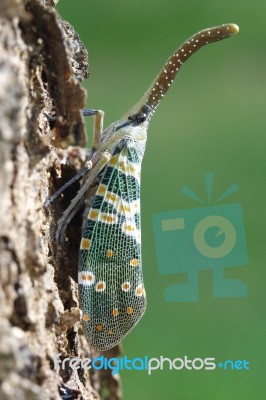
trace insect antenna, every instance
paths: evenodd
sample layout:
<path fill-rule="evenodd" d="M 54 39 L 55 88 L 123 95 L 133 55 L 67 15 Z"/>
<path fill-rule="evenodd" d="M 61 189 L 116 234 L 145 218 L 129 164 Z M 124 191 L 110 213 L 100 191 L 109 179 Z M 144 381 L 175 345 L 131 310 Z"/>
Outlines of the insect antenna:
<path fill-rule="evenodd" d="M 216 42 L 235 35 L 239 31 L 239 27 L 235 24 L 230 23 L 214 27 L 205 29 L 195 34 L 181 45 L 170 57 L 165 64 L 148 90 L 138 103 L 130 110 L 135 110 L 138 114 L 142 112 L 146 113 L 150 118 L 166 93 L 172 84 L 178 72 L 185 61 L 202 47 L 210 43 Z"/>

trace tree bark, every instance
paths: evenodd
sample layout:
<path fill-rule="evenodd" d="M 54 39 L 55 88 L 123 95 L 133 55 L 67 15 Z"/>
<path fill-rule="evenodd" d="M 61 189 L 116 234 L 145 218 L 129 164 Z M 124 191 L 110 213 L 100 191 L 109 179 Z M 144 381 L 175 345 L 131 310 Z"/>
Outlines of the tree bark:
<path fill-rule="evenodd" d="M 89 348 L 80 326 L 80 316 L 77 281 L 78 252 L 81 233 L 81 212 L 74 218 L 67 231 L 68 240 L 60 246 L 55 241 L 56 222 L 80 186 L 75 184 L 65 192 L 64 196 L 47 209 L 43 206 L 46 198 L 74 175 L 83 165 L 86 159 L 84 124 L 80 111 L 85 105 L 85 93 L 78 82 L 88 77 L 88 62 L 87 51 L 72 27 L 58 16 L 54 8 L 56 0 L 1 0 L 0 9 L 0 183 L 1 190 L 0 205 L 0 300 L 1 304 L 0 321 L 0 399 L 14 400 L 49 399 L 120 399 L 119 379 L 112 375 L 111 370 L 55 369 L 53 360 L 57 353 L 61 353 L 61 359 L 68 357 L 99 357 L 99 353 Z M 116 347 L 104 356 L 116 357 L 120 350 Z M 56 122 L 52 122 L 46 117 L 53 113 L 57 116 Z"/>

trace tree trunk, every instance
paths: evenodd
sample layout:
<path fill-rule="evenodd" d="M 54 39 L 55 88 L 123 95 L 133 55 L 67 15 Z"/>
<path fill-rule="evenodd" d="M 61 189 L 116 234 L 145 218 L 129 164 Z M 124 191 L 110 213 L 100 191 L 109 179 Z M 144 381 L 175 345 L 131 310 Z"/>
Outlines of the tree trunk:
<path fill-rule="evenodd" d="M 0 209 L 0 293 L 1 308 L 0 319 L 0 399 L 18 400 L 45 399 L 120 399 L 119 379 L 108 370 L 55 369 L 53 360 L 57 353 L 61 353 L 61 360 L 67 357 L 99 357 L 99 353 L 89 348 L 80 326 L 80 315 L 77 284 L 79 241 L 81 234 L 81 213 L 74 218 L 67 231 L 68 240 L 60 246 L 55 241 L 56 222 L 78 189 L 76 184 L 66 191 L 63 198 L 47 209 L 43 206 L 46 198 L 74 175 L 83 165 L 86 159 L 84 125 L 80 111 L 85 105 L 85 93 L 78 83 L 88 76 L 88 64 L 87 51 L 72 27 L 66 22 L 61 20 L 54 9 L 55 0 L 1 0 L 0 5 L 0 181 L 1 188 Z M 117 347 L 107 353 L 109 357 L 117 357 L 120 351 Z M 51 122 L 46 116 L 56 114 L 56 122 Z"/>

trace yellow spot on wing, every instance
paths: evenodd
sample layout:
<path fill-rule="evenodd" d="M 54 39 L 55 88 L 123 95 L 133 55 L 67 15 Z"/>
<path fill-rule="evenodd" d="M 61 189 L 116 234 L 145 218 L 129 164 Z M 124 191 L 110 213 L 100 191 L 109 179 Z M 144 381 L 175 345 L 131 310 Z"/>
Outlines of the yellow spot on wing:
<path fill-rule="evenodd" d="M 107 192 L 106 195 L 106 201 L 107 201 L 111 204 L 113 204 L 120 201 L 120 197 L 117 195 L 111 192 Z"/>
<path fill-rule="evenodd" d="M 145 296 L 145 291 L 142 285 L 138 285 L 135 291 L 135 295 L 138 296 Z"/>
<path fill-rule="evenodd" d="M 96 328 L 99 332 L 102 332 L 103 330 L 103 325 L 102 324 L 98 324 Z"/>
<path fill-rule="evenodd" d="M 89 271 L 80 271 L 78 277 L 78 283 L 87 286 L 91 286 L 94 282 L 95 281 L 95 277 L 93 273 Z"/>
<path fill-rule="evenodd" d="M 117 223 L 117 215 L 115 214 L 113 214 L 101 212 L 97 209 L 91 209 L 88 215 L 88 219 L 93 220 L 91 221 L 96 221 L 98 220 L 105 223 L 110 223 L 114 224 Z"/>
<path fill-rule="evenodd" d="M 125 215 L 127 213 L 131 213 L 131 210 L 129 205 L 124 203 L 122 203 L 119 207 L 118 212 L 123 215 Z"/>
<path fill-rule="evenodd" d="M 81 240 L 80 249 L 87 250 L 90 248 L 91 242 L 90 240 L 86 238 L 82 238 Z"/>
<path fill-rule="evenodd" d="M 126 202 L 122 200 L 118 203 L 117 211 L 122 215 L 123 215 L 126 217 L 130 217 L 132 218 L 134 214 L 136 214 L 140 212 L 140 203 L 139 199 L 128 202 Z"/>
<path fill-rule="evenodd" d="M 127 172 L 126 168 L 126 164 L 125 161 L 120 161 L 117 166 L 119 167 L 117 168 L 125 174 Z"/>
<path fill-rule="evenodd" d="M 129 306 L 127 308 L 127 314 L 129 315 L 133 313 L 133 308 Z"/>
<path fill-rule="evenodd" d="M 124 234 L 134 237 L 138 244 L 139 243 L 141 242 L 141 233 L 138 229 L 137 231 L 136 225 L 132 222 L 128 222 L 124 221 L 121 226 L 121 229 Z"/>
<path fill-rule="evenodd" d="M 96 194 L 100 196 L 104 195 L 104 194 L 107 190 L 107 186 L 103 184 L 100 184 L 98 187 Z"/>
<path fill-rule="evenodd" d="M 139 260 L 137 259 L 134 259 L 130 260 L 130 265 L 134 267 L 138 266 L 139 262 Z"/>
<path fill-rule="evenodd" d="M 135 200 L 132 204 L 135 211 L 136 212 L 140 212 L 140 203 L 139 199 L 137 200 Z"/>
<path fill-rule="evenodd" d="M 112 312 L 113 316 L 115 316 L 115 318 L 118 314 L 119 313 L 117 308 L 113 309 Z"/>
<path fill-rule="evenodd" d="M 135 226 L 129 223 L 126 223 L 124 226 L 124 230 L 126 233 L 130 233 L 135 231 Z"/>
<path fill-rule="evenodd" d="M 114 253 L 113 250 L 109 249 L 106 251 L 106 256 L 108 257 L 112 257 Z"/>
<path fill-rule="evenodd" d="M 138 165 L 134 165 L 130 164 L 129 167 L 129 173 L 134 176 L 139 177 L 140 175 L 140 169 Z"/>
<path fill-rule="evenodd" d="M 121 287 L 124 292 L 128 292 L 129 291 L 131 286 L 130 282 L 126 281 L 128 282 L 124 282 L 121 286 Z"/>
<path fill-rule="evenodd" d="M 95 290 L 98 292 L 102 292 L 104 291 L 106 287 L 106 283 L 103 281 L 99 281 L 96 285 Z"/>
<path fill-rule="evenodd" d="M 107 201 L 108 200 L 115 201 L 117 196 L 113 193 L 112 192 L 108 192 L 106 196 Z"/>
<path fill-rule="evenodd" d="M 95 209 L 91 209 L 88 215 L 88 219 L 95 220 L 97 220 L 99 213 L 99 211 Z"/>
<path fill-rule="evenodd" d="M 108 164 L 109 166 L 113 166 L 117 165 L 118 160 L 119 156 L 119 154 L 116 155 L 111 157 L 111 159 L 110 159 Z"/>
<path fill-rule="evenodd" d="M 88 314 L 84 314 L 83 317 L 84 322 L 85 321 L 89 321 L 90 320 L 90 316 Z"/>
<path fill-rule="evenodd" d="M 100 220 L 101 222 L 114 224 L 117 223 L 117 216 L 115 215 L 110 214 L 106 213 L 100 213 Z"/>
<path fill-rule="evenodd" d="M 87 280 L 88 282 L 92 282 L 94 278 L 92 274 L 87 274 Z"/>

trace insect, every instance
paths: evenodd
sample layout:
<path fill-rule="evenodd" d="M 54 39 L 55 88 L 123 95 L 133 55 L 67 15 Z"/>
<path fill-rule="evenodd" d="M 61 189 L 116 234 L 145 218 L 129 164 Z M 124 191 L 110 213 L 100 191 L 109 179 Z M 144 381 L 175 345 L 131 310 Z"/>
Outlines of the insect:
<path fill-rule="evenodd" d="M 174 52 L 168 60 L 145 95 L 121 120 L 113 123 L 102 132 L 103 122 L 103 112 L 94 110 L 85 111 L 84 114 L 94 115 L 94 143 L 86 166 L 76 177 L 83 177 L 84 182 L 79 192 L 58 222 L 57 239 L 63 235 L 67 225 L 77 210 L 84 202 L 88 190 L 96 181 L 98 185 L 94 198 L 92 198 L 80 245 L 80 256 L 78 278 L 84 332 L 91 346 L 102 351 L 110 349 L 120 342 L 136 325 L 144 314 L 146 307 L 146 298 L 143 280 L 141 252 L 140 197 L 141 162 L 144 154 L 149 122 L 161 100 L 171 85 L 182 64 L 194 53 L 206 44 L 218 41 L 231 36 L 238 32 L 238 26 L 234 24 L 226 24 L 201 31 L 193 36 Z M 50 203 L 55 197 L 64 190 L 65 186 L 49 199 Z"/>

